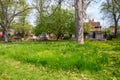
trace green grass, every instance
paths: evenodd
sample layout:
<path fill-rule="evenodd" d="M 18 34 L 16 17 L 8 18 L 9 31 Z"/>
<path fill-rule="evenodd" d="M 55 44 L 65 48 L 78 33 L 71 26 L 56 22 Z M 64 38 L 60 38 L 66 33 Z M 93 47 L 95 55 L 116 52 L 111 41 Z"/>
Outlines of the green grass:
<path fill-rule="evenodd" d="M 87 42 L 83 45 L 79 45 L 74 41 L 60 41 L 32 42 L 15 42 L 6 44 L 2 43 L 0 43 L 0 80 L 119 80 L 120 78 L 120 43 L 119 39 L 116 39 L 116 40 L 104 42 L 92 41 L 85 41 Z"/>

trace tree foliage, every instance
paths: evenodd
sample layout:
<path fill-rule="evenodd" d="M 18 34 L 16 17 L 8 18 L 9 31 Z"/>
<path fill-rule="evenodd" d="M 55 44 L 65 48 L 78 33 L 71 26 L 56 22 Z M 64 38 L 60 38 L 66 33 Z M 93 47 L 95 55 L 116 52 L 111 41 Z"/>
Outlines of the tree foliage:
<path fill-rule="evenodd" d="M 16 16 L 25 15 L 23 13 L 29 9 L 30 9 L 27 4 L 26 1 L 27 0 L 0 0 L 0 24 L 3 29 L 4 37 L 4 41 L 7 42 L 8 42 L 8 28 L 9 28 L 11 23 L 16 20 L 15 18 Z"/>
<path fill-rule="evenodd" d="M 116 2 L 115 4 L 114 0 L 105 0 L 107 1 L 103 3 L 101 7 L 102 7 L 101 10 L 104 14 L 105 15 L 107 15 L 105 16 L 113 21 L 111 22 L 114 22 L 115 29 L 113 30 L 115 30 L 114 33 L 115 31 L 114 35 L 117 36 L 117 31 L 118 25 L 120 18 L 120 11 L 117 7 Z"/>
<path fill-rule="evenodd" d="M 84 33 L 88 34 L 90 31 L 90 30 L 94 30 L 94 29 L 93 25 L 92 27 L 90 23 L 85 23 L 87 22 L 83 23 L 84 31 Z"/>
<path fill-rule="evenodd" d="M 29 35 L 33 32 L 33 27 L 32 26 L 28 24 L 22 25 L 18 23 L 13 25 L 12 24 L 11 29 L 13 29 L 16 35 L 16 33 L 19 33 L 18 37 L 19 36 L 23 38 L 27 37 Z"/>
<path fill-rule="evenodd" d="M 60 35 L 63 34 L 67 34 L 65 33 L 70 34 L 70 33 L 73 34 L 71 33 L 75 34 L 75 22 L 74 13 L 68 10 L 64 9 L 57 9 L 59 10 L 55 10 L 57 11 L 53 13 L 55 14 L 49 15 L 51 16 L 47 15 L 42 15 L 42 19 L 41 16 L 38 21 L 38 24 L 35 28 L 35 33 L 38 35 L 42 33 L 53 33 L 54 34 L 59 38 Z M 54 11 L 55 8 L 53 8 L 52 11 Z"/>

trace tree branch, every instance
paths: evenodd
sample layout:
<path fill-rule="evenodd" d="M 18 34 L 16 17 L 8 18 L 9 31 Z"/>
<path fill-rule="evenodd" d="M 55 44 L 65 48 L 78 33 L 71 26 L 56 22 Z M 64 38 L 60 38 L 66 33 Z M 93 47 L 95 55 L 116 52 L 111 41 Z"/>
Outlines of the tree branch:
<path fill-rule="evenodd" d="M 117 4 L 120 9 L 120 1 L 118 0 L 114 0 L 115 4 Z"/>
<path fill-rule="evenodd" d="M 120 12 L 117 19 L 117 23 L 120 19 Z"/>
<path fill-rule="evenodd" d="M 58 3 L 57 7 L 55 8 L 53 12 L 49 17 L 53 15 L 57 10 L 60 6 L 61 4 L 64 0 L 59 0 Z"/>
<path fill-rule="evenodd" d="M 9 25 L 11 23 L 15 16 L 17 16 L 21 14 L 27 10 L 31 9 L 32 8 L 27 8 L 22 11 L 15 13 L 14 11 L 13 15 L 9 18 Z"/>
<path fill-rule="evenodd" d="M 86 14 L 86 11 L 88 7 L 93 0 L 89 0 L 86 4 L 86 6 L 84 2 L 82 3 L 85 5 L 83 9 L 83 16 L 87 15 Z"/>

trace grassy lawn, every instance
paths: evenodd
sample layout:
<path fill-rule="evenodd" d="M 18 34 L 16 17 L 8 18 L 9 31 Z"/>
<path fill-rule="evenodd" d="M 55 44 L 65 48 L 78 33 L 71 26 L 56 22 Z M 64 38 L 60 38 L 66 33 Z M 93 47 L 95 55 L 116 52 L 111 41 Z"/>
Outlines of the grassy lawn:
<path fill-rule="evenodd" d="M 105 42 L 89 41 L 85 41 L 87 42 L 83 45 L 79 45 L 74 41 L 51 41 L 43 42 L 17 42 L 5 44 L 4 43 L 0 43 L 0 80 L 120 80 L 120 40 L 118 39 L 114 40 Z"/>

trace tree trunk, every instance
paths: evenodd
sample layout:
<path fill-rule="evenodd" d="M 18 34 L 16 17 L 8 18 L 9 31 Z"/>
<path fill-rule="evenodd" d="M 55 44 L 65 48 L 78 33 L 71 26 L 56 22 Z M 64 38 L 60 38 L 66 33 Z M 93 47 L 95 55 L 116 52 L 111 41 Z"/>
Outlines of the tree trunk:
<path fill-rule="evenodd" d="M 6 27 L 4 27 L 3 36 L 4 34 L 4 42 L 7 43 L 8 41 L 8 31 Z"/>
<path fill-rule="evenodd" d="M 117 33 L 118 21 L 116 18 L 117 15 L 115 14 L 113 14 L 114 20 L 115 29 L 114 30 L 114 36 L 117 37 Z M 114 12 L 114 7 L 113 10 Z"/>
<path fill-rule="evenodd" d="M 60 36 L 60 33 L 56 34 L 56 40 L 59 40 Z"/>
<path fill-rule="evenodd" d="M 115 29 L 114 34 L 116 38 L 117 36 L 117 32 L 118 22 L 115 22 Z"/>
<path fill-rule="evenodd" d="M 78 44 L 84 44 L 84 36 L 83 31 L 84 33 L 83 28 L 83 0 L 76 0 L 76 40 Z"/>

